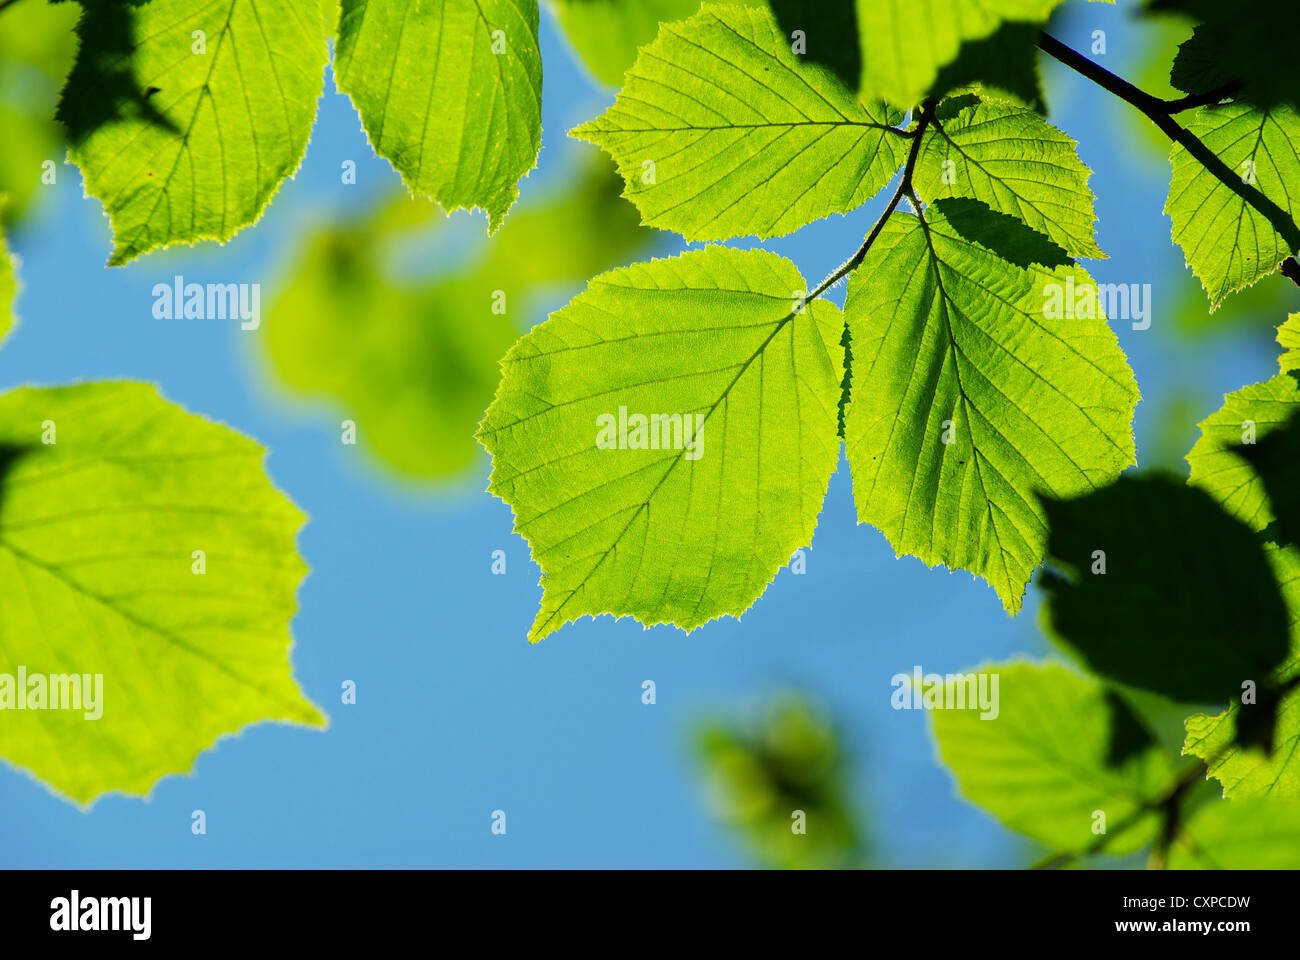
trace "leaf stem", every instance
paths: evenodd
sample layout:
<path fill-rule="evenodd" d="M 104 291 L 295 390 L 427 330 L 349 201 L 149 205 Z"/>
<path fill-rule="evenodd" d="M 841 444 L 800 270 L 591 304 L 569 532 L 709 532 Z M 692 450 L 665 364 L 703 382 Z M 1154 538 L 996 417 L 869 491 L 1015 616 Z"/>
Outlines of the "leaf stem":
<path fill-rule="evenodd" d="M 1236 89 L 1226 87 L 1204 94 L 1168 101 L 1152 96 L 1069 47 L 1045 32 L 1040 32 L 1036 43 L 1040 49 L 1140 111 L 1174 142 L 1182 146 L 1222 183 L 1241 197 L 1243 201 L 1262 215 L 1284 239 L 1291 250 L 1300 249 L 1300 229 L 1287 212 L 1257 189 L 1247 184 L 1193 134 L 1174 120 L 1172 114 L 1196 106 L 1217 102 Z"/>
<path fill-rule="evenodd" d="M 899 185 L 886 207 L 857 251 L 839 267 L 830 273 L 806 298 L 809 302 L 819 297 L 860 265 L 886 223 L 904 196 L 913 197 L 912 178 L 923 140 L 922 133 L 934 119 L 934 102 L 927 100 L 921 107 L 917 126 L 906 134 L 912 141 Z"/>

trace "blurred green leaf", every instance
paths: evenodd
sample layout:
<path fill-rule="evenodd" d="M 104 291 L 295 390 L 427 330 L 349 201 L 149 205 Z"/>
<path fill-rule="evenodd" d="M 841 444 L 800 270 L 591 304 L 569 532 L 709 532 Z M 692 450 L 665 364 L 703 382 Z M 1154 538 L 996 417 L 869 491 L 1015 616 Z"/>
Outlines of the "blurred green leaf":
<path fill-rule="evenodd" d="M 1206 493 L 1171 476 L 1149 474 L 1119 477 L 1114 483 L 1073 499 L 1041 497 L 1050 529 L 1046 551 L 1050 566 L 1039 582 L 1048 597 L 1043 616 L 1048 629 L 1094 672 L 1118 682 L 1191 703 L 1225 703 L 1238 694 L 1245 679 L 1264 685 L 1288 653 L 1290 618 L 1268 560 L 1254 532 Z"/>
<path fill-rule="evenodd" d="M 11 198 L 3 217 L 11 223 L 24 216 L 38 196 L 45 161 L 63 161 L 63 132 L 54 118 L 60 87 L 71 66 L 76 46 L 73 30 L 80 9 L 77 5 L 25 2 L 0 12 L 0 130 L 4 130 L 4 145 L 0 152 L 0 192 Z"/>
<path fill-rule="evenodd" d="M 931 97 L 940 97 L 968 87 L 988 99 L 1002 99 L 1041 113 L 1047 113 L 1038 69 L 1036 41 L 1040 27 L 1032 23 L 1006 22 L 987 38 L 963 41 L 957 58 L 942 68 L 930 92 Z"/>
<path fill-rule="evenodd" d="M 1257 870 L 1300 869 L 1300 803 L 1275 799 L 1215 800 L 1205 803 L 1192 813 L 1171 846 L 1167 866 L 1171 869 L 1242 869 Z"/>
<path fill-rule="evenodd" d="M 1295 54 L 1300 45 L 1300 25 L 1293 0 L 1253 0 L 1246 6 L 1221 0 L 1153 0 L 1148 7 L 1157 12 L 1172 11 L 1186 16 L 1199 24 L 1192 39 L 1183 45 L 1172 66 L 1171 82 L 1186 93 L 1203 93 L 1229 82 L 1240 83 L 1242 97 L 1265 108 L 1285 103 L 1300 109 L 1300 94 L 1295 81 Z"/>
<path fill-rule="evenodd" d="M 395 248 L 431 222 L 436 210 L 426 201 L 399 197 L 355 222 L 321 228 L 308 238 L 277 292 L 264 323 L 266 352 L 278 378 L 294 392 L 329 401 L 357 426 L 358 441 L 396 472 L 418 479 L 450 479 L 469 467 L 478 452 L 473 434 L 500 377 L 499 359 L 516 339 L 530 300 L 548 287 L 570 285 L 627 260 L 652 242 L 654 233 L 638 226 L 635 210 L 618 196 L 619 182 L 603 160 L 586 165 L 574 181 L 548 199 L 522 207 L 493 239 L 478 246 L 465 262 L 424 283 L 403 282 L 386 272 Z"/>
<path fill-rule="evenodd" d="M 978 710 L 936 709 L 931 716 L 941 758 L 952 772 L 963 796 L 988 811 L 1006 826 L 1058 851 L 1081 852 L 1102 839 L 1095 826 L 1100 822 L 1111 836 L 1104 852 L 1121 855 L 1138 849 L 1154 839 L 1158 818 L 1152 808 L 1171 782 L 1172 764 L 1127 704 L 1099 684 L 1052 664 L 1012 663 L 980 665 L 977 672 L 998 675 L 998 714 L 985 719 Z"/>
<path fill-rule="evenodd" d="M 846 760 L 838 735 L 827 716 L 805 697 L 791 694 L 775 699 L 741 724 L 715 721 L 700 725 L 695 734 L 697 754 L 703 767 L 709 800 L 716 814 L 740 835 L 760 865 L 787 869 L 861 866 L 863 843 L 845 798 Z M 801 822 L 806 832 L 796 832 Z"/>

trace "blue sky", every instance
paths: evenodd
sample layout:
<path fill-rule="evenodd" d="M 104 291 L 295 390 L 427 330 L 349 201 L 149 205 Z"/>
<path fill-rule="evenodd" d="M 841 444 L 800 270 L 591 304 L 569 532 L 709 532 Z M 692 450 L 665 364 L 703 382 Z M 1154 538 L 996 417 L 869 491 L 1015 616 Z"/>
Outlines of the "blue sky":
<path fill-rule="evenodd" d="M 574 624 L 533 647 L 524 638 L 540 597 L 538 575 L 504 505 L 486 494 L 487 458 L 455 490 L 422 490 L 394 483 L 357 448 L 339 445 L 335 412 L 291 403 L 264 369 L 256 337 L 228 321 L 154 319 L 150 289 L 172 277 L 262 283 L 264 307 L 304 227 L 317 218 L 364 205 L 394 188 L 397 174 L 371 154 L 349 102 L 335 92 L 331 77 L 303 169 L 280 192 L 263 220 L 230 243 L 151 255 L 125 268 L 107 270 L 109 223 L 66 165 L 39 215 L 11 239 L 22 261 L 21 327 L 0 353 L 0 387 L 120 377 L 157 381 L 169 399 L 238 428 L 269 446 L 272 478 L 312 517 L 299 542 L 312 571 L 300 592 L 293 667 L 305 690 L 332 718 L 328 733 L 261 724 L 201 755 L 191 776 L 167 777 L 146 800 L 111 795 L 83 813 L 19 772 L 0 765 L 0 867 L 41 867 L 744 866 L 746 852 L 710 817 L 689 750 L 689 730 L 700 716 L 734 713 L 774 690 L 797 685 L 822 697 L 844 728 L 853 755 L 855 800 L 879 863 L 900 866 L 1010 866 L 1024 862 L 1026 849 L 990 818 L 960 799 L 937 761 L 924 714 L 890 709 L 890 677 L 919 663 L 928 671 L 953 671 L 1015 654 L 1044 655 L 1033 586 L 1023 614 L 1011 620 L 984 583 L 895 556 L 879 532 L 855 525 L 847 465 L 834 477 L 803 577 L 785 570 L 743 621 L 721 620 L 691 634 L 606 618 Z M 1181 340 L 1170 333 L 1174 292 L 1187 284 L 1163 211 L 1168 163 L 1133 141 L 1130 108 L 1050 63 L 1045 72 L 1053 122 L 1078 139 L 1098 197 L 1099 241 L 1112 258 L 1088 265 L 1099 281 L 1153 284 L 1153 329 L 1140 332 L 1115 324 L 1145 397 L 1136 417 L 1140 458 L 1163 438 L 1162 402 L 1176 389 L 1190 391 L 1197 420 L 1218 407 L 1223 393 L 1271 374 L 1273 352 L 1264 336 Z M 587 80 L 544 13 L 544 138 L 540 166 L 522 186 L 525 201 L 560 181 L 589 146 L 566 139 L 565 131 L 600 111 L 612 94 Z M 865 208 L 763 245 L 794 260 L 813 283 L 858 247 L 885 196 Z M 1107 68 L 1133 76 L 1142 53 L 1124 7 L 1080 3 L 1057 35 L 1085 51 L 1094 28 L 1108 31 Z M 532 324 L 577 291 L 563 289 L 538 306 Z M 339 184 L 340 163 L 357 160 L 358 185 Z M 490 574 L 491 552 L 507 553 L 508 575 Z M 358 684 L 357 705 L 338 703 L 344 680 Z M 207 813 L 207 836 L 189 832 L 194 809 Z M 488 829 L 495 809 L 508 812 L 505 837 Z M 641 682 L 655 680 L 659 702 L 642 705 Z M 1174 440 L 1185 451 L 1196 434 L 1189 419 Z"/>

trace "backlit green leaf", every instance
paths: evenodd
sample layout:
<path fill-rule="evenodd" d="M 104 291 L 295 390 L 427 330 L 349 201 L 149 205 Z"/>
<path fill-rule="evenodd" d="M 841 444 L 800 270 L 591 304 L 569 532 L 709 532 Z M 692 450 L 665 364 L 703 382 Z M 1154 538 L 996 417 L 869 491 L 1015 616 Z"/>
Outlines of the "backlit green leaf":
<path fill-rule="evenodd" d="M 103 382 L 69 387 L 19 389 L 0 397 L 0 444 L 7 467 L 0 482 L 0 620 L 4 640 L 0 674 L 103 676 L 94 720 L 83 710 L 54 709 L 47 690 L 46 709 L 6 710 L 0 729 L 0 756 L 74 801 L 87 804 L 108 791 L 144 795 L 161 776 L 189 771 L 198 753 L 249 724 L 271 719 L 320 726 L 326 721 L 293 680 L 289 660 L 296 588 L 307 570 L 294 545 L 303 516 L 265 477 L 262 448 L 240 435 L 164 401 L 149 384 Z M 0 703 L 7 687 L 0 677 Z"/>
<path fill-rule="evenodd" d="M 114 248 L 110 263 L 117 266 L 159 247 L 210 239 L 224 241 L 257 219 L 284 179 L 295 171 L 304 155 L 322 88 L 328 50 L 316 0 L 221 0 L 201 5 L 182 0 L 152 0 L 144 4 L 89 2 L 77 30 L 82 45 L 59 106 L 59 118 L 68 129 L 71 159 L 81 168 L 89 194 L 101 200 L 113 226 Z"/>
<path fill-rule="evenodd" d="M 1171 151 L 1172 179 L 1165 210 L 1173 222 L 1173 241 L 1182 247 L 1186 261 L 1203 284 L 1212 306 L 1218 306 L 1228 295 L 1275 271 L 1280 262 L 1300 248 L 1300 192 L 1294 198 L 1288 195 L 1300 181 L 1300 115 L 1287 106 L 1259 109 L 1243 102 L 1197 108 L 1179 116 L 1180 121 L 1222 164 L 1219 174 L 1240 179 L 1243 185 L 1259 192 L 1275 208 L 1272 217 L 1266 217 L 1179 143 Z"/>
<path fill-rule="evenodd" d="M 1300 363 L 1300 314 L 1288 320 L 1278 331 L 1278 340 L 1286 349 L 1278 361 L 1283 372 L 1262 383 L 1248 385 L 1225 396 L 1223 407 L 1200 423 L 1201 435 L 1186 458 L 1190 468 L 1190 482 L 1208 491 L 1232 513 L 1256 531 L 1263 531 L 1275 518 L 1263 483 L 1247 460 L 1239 454 L 1241 445 L 1256 442 L 1281 426 L 1300 411 L 1300 380 L 1293 372 Z"/>
<path fill-rule="evenodd" d="M 935 122 L 928 127 L 915 171 L 914 184 L 923 198 L 968 197 L 983 201 L 993 210 L 1014 216 L 1047 236 L 1071 256 L 1105 257 L 1094 240 L 1094 197 L 1087 183 L 1090 173 L 1077 156 L 1075 141 L 1055 128 L 1033 111 L 1009 104 L 985 101 L 964 95 L 940 103 Z"/>
<path fill-rule="evenodd" d="M 1061 251 L 1020 223 L 971 200 L 940 200 L 920 218 L 894 213 L 850 282 L 845 309 L 852 339 L 852 392 L 844 430 L 859 520 L 880 528 L 898 553 L 970 571 L 992 584 L 1008 611 L 1018 611 L 1030 573 L 1041 561 L 1048 531 L 1037 492 L 1066 498 L 1105 484 L 1136 459 L 1131 424 L 1138 393 L 1130 368 L 1093 296 L 1077 297 L 1092 281 L 1075 265 L 1043 266 Z"/>
<path fill-rule="evenodd" d="M 538 9 L 536 0 L 343 0 L 335 67 L 340 89 L 353 99 L 374 149 L 394 165 L 413 194 L 432 197 L 447 210 L 481 208 L 488 214 L 490 231 L 496 231 L 518 194 L 518 181 L 534 167 L 540 149 L 542 68 L 538 46 Z"/>
<path fill-rule="evenodd" d="M 800 63 L 768 10 L 706 4 L 697 15 L 682 23 L 664 24 L 656 40 L 641 51 L 615 104 L 599 118 L 574 130 L 573 135 L 599 145 L 614 157 L 627 184 L 626 196 L 638 206 L 645 224 L 675 231 L 692 240 L 717 240 L 749 234 L 765 237 L 787 234 L 819 218 L 852 210 L 873 196 L 896 172 L 906 154 L 907 140 L 892 125 L 902 117 L 879 104 L 858 102 L 824 67 Z"/>
<path fill-rule="evenodd" d="M 503 381 L 478 433 L 494 460 L 490 489 L 514 508 L 516 530 L 528 539 L 543 573 L 544 602 L 529 636 L 535 641 L 586 614 L 630 615 L 647 625 L 669 621 L 689 630 L 723 614 L 739 615 L 751 605 L 797 548 L 808 545 L 838 456 L 837 412 L 842 376 L 842 316 L 834 304 L 800 302 L 806 283 L 792 264 L 768 252 L 709 248 L 616 270 L 593 279 L 587 290 L 517 343 L 503 362 Z"/>
<path fill-rule="evenodd" d="M 1244 442 L 1269 437 L 1300 411 L 1300 386 L 1293 371 L 1300 362 L 1300 318 L 1293 316 L 1278 330 L 1278 341 L 1285 349 L 1278 363 L 1285 372 L 1262 383 L 1249 385 L 1226 396 L 1224 406 L 1200 424 L 1202 434 L 1186 458 L 1191 468 L 1189 482 L 1209 492 L 1229 511 L 1257 532 L 1281 590 L 1289 616 L 1291 641 L 1288 659 L 1266 679 L 1281 685 L 1300 675 L 1300 548 L 1275 543 L 1275 516 L 1264 482 L 1240 452 Z M 1278 715 L 1272 733 L 1272 753 L 1236 742 L 1243 710 L 1259 710 L 1259 695 L 1252 704 L 1237 702 L 1229 711 L 1215 716 L 1197 715 L 1187 719 L 1184 752 L 1204 759 L 1211 774 L 1222 783 L 1225 796 L 1244 797 L 1263 795 L 1300 799 L 1300 691 L 1292 690 L 1276 704 L 1263 700 Z M 1245 716 L 1250 728 L 1258 728 L 1254 713 Z"/>

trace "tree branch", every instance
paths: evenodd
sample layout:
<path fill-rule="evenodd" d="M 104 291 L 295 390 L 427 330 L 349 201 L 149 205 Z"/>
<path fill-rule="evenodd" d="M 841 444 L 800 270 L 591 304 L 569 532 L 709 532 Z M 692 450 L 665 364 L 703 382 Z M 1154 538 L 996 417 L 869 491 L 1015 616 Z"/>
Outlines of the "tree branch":
<path fill-rule="evenodd" d="M 1247 184 L 1195 136 L 1173 119 L 1171 114 L 1194 106 L 1205 105 L 1206 98 L 1213 95 L 1220 100 L 1226 88 L 1203 95 L 1167 101 L 1152 96 L 1080 54 L 1045 32 L 1040 32 L 1036 45 L 1043 51 L 1139 110 L 1173 141 L 1183 147 L 1222 183 L 1242 198 L 1244 202 L 1262 215 L 1283 238 L 1291 250 L 1300 249 L 1300 229 L 1287 212 L 1252 186 Z"/>

